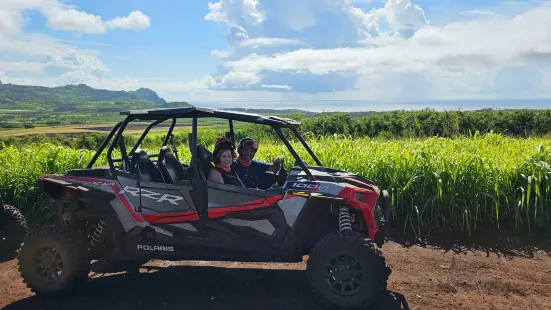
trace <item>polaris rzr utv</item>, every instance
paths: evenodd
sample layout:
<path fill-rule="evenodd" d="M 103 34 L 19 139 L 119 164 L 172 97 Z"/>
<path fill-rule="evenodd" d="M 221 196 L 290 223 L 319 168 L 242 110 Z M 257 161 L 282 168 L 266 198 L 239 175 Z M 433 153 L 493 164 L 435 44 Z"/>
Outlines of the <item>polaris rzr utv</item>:
<path fill-rule="evenodd" d="M 41 191 L 57 206 L 58 226 L 33 232 L 25 241 L 19 257 L 19 272 L 33 292 L 46 295 L 62 293 L 74 288 L 88 277 L 93 260 L 136 268 L 150 259 L 261 262 L 301 262 L 306 254 L 308 279 L 315 293 L 327 304 L 342 307 L 369 306 L 385 288 L 390 271 L 379 249 L 383 244 L 390 217 L 388 194 L 370 181 L 352 173 L 324 167 L 297 130 L 300 123 L 290 119 L 195 107 L 120 112 L 127 117 L 114 127 L 85 169 L 72 170 L 63 175 L 42 175 L 39 180 Z M 234 141 L 234 121 L 264 125 L 272 128 L 294 158 L 296 164 L 287 172 L 265 176 L 274 183 L 265 189 L 248 188 L 209 181 L 206 176 L 213 165 L 211 152 L 197 142 L 199 123 L 208 118 L 228 120 L 229 129 L 225 137 Z M 179 161 L 177 149 L 168 145 L 177 121 L 183 119 L 192 123 L 188 149 L 192 156 L 188 165 Z M 164 122 L 168 129 L 158 153 L 148 154 L 139 147 L 152 128 Z M 128 153 L 123 135 L 130 122 L 151 122 Z M 316 165 L 308 165 L 292 147 L 284 132 L 291 133 L 312 158 Z M 104 150 L 108 167 L 92 168 Z M 122 154 L 117 158 L 113 157 L 115 149 Z"/>

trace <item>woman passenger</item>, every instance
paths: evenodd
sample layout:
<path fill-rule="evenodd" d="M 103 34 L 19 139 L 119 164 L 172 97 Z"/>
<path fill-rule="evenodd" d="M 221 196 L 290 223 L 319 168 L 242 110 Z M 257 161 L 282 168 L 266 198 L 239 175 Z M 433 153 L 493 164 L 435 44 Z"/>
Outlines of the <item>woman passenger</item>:
<path fill-rule="evenodd" d="M 244 186 L 243 184 L 235 172 L 236 171 L 232 171 L 231 166 L 236 156 L 234 144 L 230 139 L 223 138 L 217 140 L 213 153 L 213 160 L 215 164 L 215 167 L 210 169 L 208 176 L 208 180 L 219 183 L 240 186 Z"/>

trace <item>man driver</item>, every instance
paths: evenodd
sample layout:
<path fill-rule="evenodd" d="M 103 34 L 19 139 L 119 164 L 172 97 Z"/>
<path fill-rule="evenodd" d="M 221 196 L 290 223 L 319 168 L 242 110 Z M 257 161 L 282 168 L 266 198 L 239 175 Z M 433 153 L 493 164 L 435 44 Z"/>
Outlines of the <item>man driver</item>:
<path fill-rule="evenodd" d="M 273 164 L 253 160 L 257 150 L 258 150 L 258 145 L 256 141 L 248 136 L 239 141 L 237 152 L 238 152 L 238 158 L 232 163 L 232 168 L 238 175 L 245 187 L 252 188 L 265 189 L 269 188 L 272 184 L 265 174 L 268 171 L 275 173 L 279 172 L 284 173 L 284 170 L 282 166 L 283 156 L 279 156 L 273 160 Z"/>

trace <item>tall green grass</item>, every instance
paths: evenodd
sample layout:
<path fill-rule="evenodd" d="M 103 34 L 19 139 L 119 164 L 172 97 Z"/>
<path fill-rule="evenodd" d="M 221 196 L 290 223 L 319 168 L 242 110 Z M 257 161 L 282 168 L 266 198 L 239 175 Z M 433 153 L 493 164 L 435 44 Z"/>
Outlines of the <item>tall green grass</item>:
<path fill-rule="evenodd" d="M 49 206 L 40 199 L 38 188 L 38 178 L 41 174 L 56 173 L 63 173 L 71 169 L 85 167 L 93 155 L 93 151 L 83 150 L 77 150 L 49 144 L 37 144 L 26 147 L 4 146 L 0 152 L 0 198 L 3 203 L 8 203 L 13 204 L 21 208 L 25 215 L 31 218 L 39 218 L 42 216 L 49 216 L 50 212 Z"/>
<path fill-rule="evenodd" d="M 452 139 L 442 138 L 387 140 L 363 138 L 355 139 L 345 136 L 309 138 L 308 143 L 325 166 L 357 173 L 376 182 L 381 189 L 387 189 L 392 197 L 394 223 L 405 232 L 412 232 L 419 236 L 442 230 L 470 234 L 482 228 L 533 233 L 534 228 L 551 227 L 551 141 L 538 138 L 517 139 L 493 134 Z M 84 168 L 94 152 L 49 145 L 32 145 L 27 147 L 4 147 L 0 153 L 0 190 L 3 200 L 20 206 L 27 214 L 42 215 L 46 207 L 39 199 L 36 180 L 41 173 L 62 173 L 73 168 Z M 281 141 L 262 140 L 256 159 L 268 161 L 279 155 L 285 155 L 287 169 L 295 162 Z M 298 142 L 291 142 L 299 154 L 310 164 L 314 163 Z M 189 150 L 187 146 L 180 146 L 179 154 L 182 162 L 189 163 Z M 105 164 L 105 157 L 100 157 L 99 164 Z M 214 145 L 210 144 L 206 147 L 212 149 Z"/>

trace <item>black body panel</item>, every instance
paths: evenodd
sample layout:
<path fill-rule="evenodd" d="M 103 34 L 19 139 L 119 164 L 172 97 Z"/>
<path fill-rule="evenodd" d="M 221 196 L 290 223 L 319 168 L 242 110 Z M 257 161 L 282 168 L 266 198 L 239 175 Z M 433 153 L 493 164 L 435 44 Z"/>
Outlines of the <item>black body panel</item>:
<path fill-rule="evenodd" d="M 126 251 L 130 256 L 173 259 L 226 260 L 241 261 L 280 261 L 297 262 L 302 260 L 302 256 L 294 254 L 289 246 L 287 234 L 288 230 L 283 214 L 277 206 L 256 210 L 236 212 L 222 218 L 211 220 L 204 224 L 198 221 L 189 223 L 155 224 L 155 225 L 174 234 L 172 237 L 157 233 L 154 238 L 148 239 L 144 231 L 149 228 L 141 229 L 137 228 L 125 237 Z M 266 228 L 260 230 L 250 227 L 251 223 L 257 223 Z"/>
<path fill-rule="evenodd" d="M 263 254 L 270 254 L 274 255 L 279 253 L 282 240 L 288 229 L 283 213 L 276 205 L 270 207 L 248 211 L 244 211 L 232 213 L 227 217 L 209 221 L 207 227 L 211 240 L 216 240 L 217 247 L 221 249 Z"/>
<path fill-rule="evenodd" d="M 67 176 L 86 177 L 90 178 L 109 179 L 116 179 L 116 177 L 112 176 L 110 172 L 109 168 L 92 168 L 90 169 L 76 169 L 70 170 L 64 175 Z"/>

